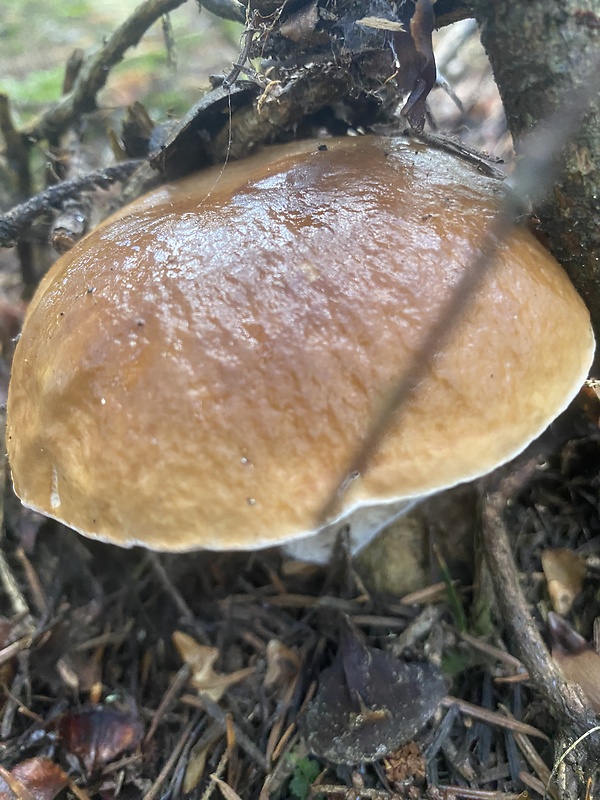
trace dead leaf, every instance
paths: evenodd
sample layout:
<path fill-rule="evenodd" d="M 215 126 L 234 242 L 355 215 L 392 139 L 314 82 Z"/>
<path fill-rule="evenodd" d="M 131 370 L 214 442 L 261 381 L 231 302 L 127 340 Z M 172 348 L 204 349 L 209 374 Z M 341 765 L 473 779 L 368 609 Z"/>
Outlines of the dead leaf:
<path fill-rule="evenodd" d="M 206 695 L 215 702 L 219 701 L 229 686 L 242 680 L 254 672 L 254 668 L 247 668 L 228 674 L 217 673 L 213 667 L 219 656 L 219 649 L 199 644 L 190 636 L 180 631 L 175 631 L 172 636 L 173 642 L 181 658 L 192 669 L 191 683 L 198 692 Z"/>
<path fill-rule="evenodd" d="M 590 421 L 594 424 L 600 427 L 600 381 L 596 379 L 588 379 L 583 386 L 577 399 L 581 405 L 584 412 Z"/>
<path fill-rule="evenodd" d="M 580 593 L 587 570 L 585 562 L 576 553 L 568 549 L 553 549 L 544 551 L 541 556 L 542 566 L 547 582 L 549 595 L 554 611 L 564 616 L 569 612 L 575 600 Z"/>
<path fill-rule="evenodd" d="M 136 710 L 124 710 L 100 705 L 75 713 L 64 714 L 58 721 L 58 730 L 64 747 L 78 758 L 89 775 L 101 767 L 113 760 L 123 752 L 134 749 L 142 741 L 143 729 Z"/>
<path fill-rule="evenodd" d="M 317 2 L 313 2 L 308 5 L 303 7 L 298 11 L 290 15 L 287 19 L 280 27 L 279 31 L 281 35 L 297 43 L 307 44 L 313 39 L 319 19 L 318 6 Z"/>
<path fill-rule="evenodd" d="M 426 99 L 435 84 L 437 74 L 432 42 L 432 35 L 435 25 L 435 16 L 431 0 L 416 0 L 414 13 L 410 21 L 410 37 L 415 54 L 412 67 L 414 71 L 413 88 L 401 112 L 413 127 L 419 130 L 423 129 L 426 113 Z M 406 46 L 405 38 L 407 34 L 400 32 L 396 32 L 393 37 L 397 53 L 401 53 Z"/>
<path fill-rule="evenodd" d="M 267 670 L 264 679 L 264 684 L 265 688 L 269 688 L 286 683 L 297 674 L 301 666 L 301 660 L 298 654 L 295 650 L 288 647 L 278 640 L 273 639 L 268 642 L 266 651 L 267 665 Z"/>
<path fill-rule="evenodd" d="M 439 670 L 429 663 L 407 663 L 389 653 L 366 645 L 355 631 L 342 631 L 339 651 L 333 664 L 321 673 L 317 694 L 308 709 L 305 720 L 309 750 L 315 755 L 338 764 L 350 765 L 378 760 L 412 739 L 435 713 L 446 693 L 445 680 Z"/>
<path fill-rule="evenodd" d="M 9 772 L 0 766 L 0 800 L 53 800 L 69 783 L 68 775 L 48 758 L 37 757 L 22 761 Z"/>
<path fill-rule="evenodd" d="M 186 765 L 182 788 L 185 795 L 191 793 L 199 783 L 204 773 L 207 756 L 212 745 L 204 745 L 201 749 L 197 750 L 192 749 L 191 753 Z"/>

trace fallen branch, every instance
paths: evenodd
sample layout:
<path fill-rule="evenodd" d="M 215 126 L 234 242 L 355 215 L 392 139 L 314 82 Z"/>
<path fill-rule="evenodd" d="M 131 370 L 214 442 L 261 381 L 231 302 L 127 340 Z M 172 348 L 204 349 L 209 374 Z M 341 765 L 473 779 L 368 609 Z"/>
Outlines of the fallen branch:
<path fill-rule="evenodd" d="M 23 133 L 32 143 L 42 139 L 53 139 L 61 135 L 80 115 L 96 109 L 96 96 L 106 83 L 111 69 L 122 60 L 126 51 L 131 47 L 137 45 L 149 27 L 161 17 L 183 4 L 184 0 L 145 0 L 122 25 L 117 28 L 100 49 L 89 57 L 82 65 L 75 80 L 72 90 L 25 129 Z"/>
<path fill-rule="evenodd" d="M 44 214 L 62 207 L 65 202 L 80 196 L 83 192 L 100 188 L 105 188 L 113 183 L 126 180 L 141 164 L 143 160 L 133 159 L 68 180 L 50 187 L 36 195 L 26 202 L 15 207 L 4 215 L 0 216 L 0 247 L 14 247 L 24 230 L 31 225 L 34 220 Z"/>

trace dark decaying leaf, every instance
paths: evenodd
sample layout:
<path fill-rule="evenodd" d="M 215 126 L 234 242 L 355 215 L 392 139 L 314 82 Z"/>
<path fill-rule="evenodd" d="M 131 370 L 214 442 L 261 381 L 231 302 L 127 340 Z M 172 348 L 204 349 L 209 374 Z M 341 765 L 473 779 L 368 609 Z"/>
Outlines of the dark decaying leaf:
<path fill-rule="evenodd" d="M 252 129 L 251 145 L 283 135 L 299 118 L 297 112 L 286 114 L 279 109 L 269 124 L 265 124 L 266 107 L 271 103 L 279 104 L 279 98 L 296 87 L 300 94 L 299 105 L 312 114 L 336 103 L 348 89 L 346 81 L 339 81 L 340 90 L 335 90 L 335 81 L 331 82 L 327 91 L 314 91 L 314 82 L 309 79 L 302 90 L 302 76 L 310 75 L 310 67 L 300 71 L 287 68 L 292 64 L 310 64 L 320 72 L 327 61 L 341 64 L 343 73 L 357 73 L 353 83 L 370 95 L 388 85 L 397 104 L 408 94 L 402 113 L 413 128 L 420 129 L 424 127 L 426 98 L 436 82 L 436 69 L 432 43 L 435 16 L 431 0 L 418 0 L 399 6 L 386 0 L 362 0 L 348 10 L 344 3 L 334 8 L 315 0 L 310 3 L 286 3 L 279 8 L 275 21 L 246 29 L 246 34 L 261 33 L 249 41 L 249 53 L 240 54 L 240 63 L 245 64 L 248 55 L 269 60 L 279 69 L 276 94 L 268 92 L 253 80 L 227 80 L 204 95 L 153 149 L 151 143 L 150 164 L 172 178 L 202 167 L 214 159 L 213 141 L 226 125 L 235 153 L 238 130 L 235 116 L 239 110 L 244 116 L 242 127 Z M 270 13 L 263 2 L 258 4 L 262 14 Z M 255 111 L 248 116 L 250 105 Z"/>
<path fill-rule="evenodd" d="M 340 649 L 333 664 L 322 673 L 317 693 L 307 712 L 306 727 L 309 747 L 312 753 L 335 763 L 352 764 L 377 760 L 396 750 L 400 745 L 412 739 L 434 714 L 446 692 L 445 682 L 441 672 L 429 663 L 407 663 L 379 649 L 368 647 L 352 632 L 343 632 L 341 638 Z"/>
<path fill-rule="evenodd" d="M 207 165 L 207 143 L 212 135 L 219 131 L 228 118 L 229 110 L 233 114 L 238 107 L 249 101 L 252 96 L 258 93 L 259 87 L 252 82 L 239 80 L 234 86 L 219 86 L 208 92 L 175 124 L 164 141 L 159 144 L 149 157 L 151 165 L 156 169 L 166 172 L 168 176 L 175 177 Z"/>
<path fill-rule="evenodd" d="M 64 748 L 77 757 L 89 775 L 113 760 L 123 752 L 134 749 L 141 741 L 143 734 L 142 725 L 135 710 L 122 710 L 100 705 L 75 713 L 63 714 L 58 723 L 58 729 Z"/>
<path fill-rule="evenodd" d="M 15 766 L 10 772 L 6 771 L 4 775 L 0 775 L 0 800 L 53 800 L 68 784 L 68 778 L 64 771 L 49 759 L 40 757 L 25 760 Z"/>

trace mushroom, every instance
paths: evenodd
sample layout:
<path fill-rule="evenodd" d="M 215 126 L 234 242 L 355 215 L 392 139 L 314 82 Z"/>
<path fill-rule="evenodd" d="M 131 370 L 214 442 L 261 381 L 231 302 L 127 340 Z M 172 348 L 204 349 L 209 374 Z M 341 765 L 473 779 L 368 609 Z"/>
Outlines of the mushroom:
<path fill-rule="evenodd" d="M 125 546 L 138 544 L 161 550 L 254 549 L 310 537 L 319 529 L 318 511 L 333 489 L 384 396 L 426 334 L 472 256 L 497 207 L 501 185 L 454 156 L 402 139 L 369 136 L 275 145 L 246 160 L 200 173 L 161 187 L 118 212 L 59 259 L 42 282 L 30 306 L 15 356 L 8 400 L 8 449 L 15 489 L 23 503 L 87 535 Z M 400 418 L 393 421 L 367 469 L 350 480 L 334 525 L 361 512 L 385 518 L 420 498 L 484 474 L 517 455 L 567 406 L 586 377 L 595 346 L 587 312 L 564 272 L 529 232 L 519 227 L 498 248 L 497 261 L 443 350 L 434 356 Z"/>

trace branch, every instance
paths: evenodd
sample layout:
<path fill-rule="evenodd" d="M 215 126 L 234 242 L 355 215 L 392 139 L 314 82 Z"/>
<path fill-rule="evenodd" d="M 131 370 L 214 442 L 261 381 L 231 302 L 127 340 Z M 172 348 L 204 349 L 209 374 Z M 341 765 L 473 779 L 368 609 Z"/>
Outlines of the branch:
<path fill-rule="evenodd" d="M 71 91 L 35 121 L 25 129 L 24 134 L 32 142 L 42 139 L 51 139 L 61 135 L 81 114 L 96 110 L 96 96 L 106 83 L 111 68 L 120 62 L 129 48 L 138 44 L 148 28 L 162 16 L 182 5 L 185 0 L 145 0 L 131 15 L 106 41 L 101 49 L 89 57 L 81 67 Z"/>
<path fill-rule="evenodd" d="M 54 209 L 61 207 L 65 202 L 81 195 L 83 192 L 99 188 L 104 188 L 114 182 L 125 180 L 142 164 L 142 160 L 134 159 L 59 183 L 43 191 L 24 203 L 15 207 L 11 211 L 0 217 L 0 247 L 11 247 L 16 244 L 23 230 L 27 228 L 36 218 Z"/>

